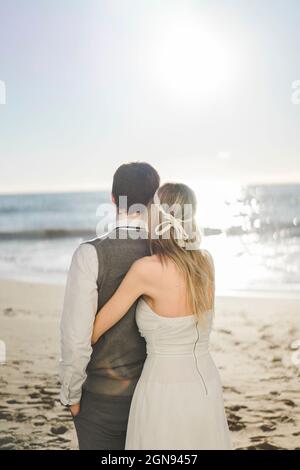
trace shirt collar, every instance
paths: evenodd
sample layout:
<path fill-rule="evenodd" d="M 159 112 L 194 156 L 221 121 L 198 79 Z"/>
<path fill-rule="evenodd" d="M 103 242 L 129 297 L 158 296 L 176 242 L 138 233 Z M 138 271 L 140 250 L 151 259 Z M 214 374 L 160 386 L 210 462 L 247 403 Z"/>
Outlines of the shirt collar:
<path fill-rule="evenodd" d="M 132 217 L 120 216 L 116 221 L 113 228 L 132 229 L 146 229 L 147 225 L 145 219 L 141 217 Z"/>

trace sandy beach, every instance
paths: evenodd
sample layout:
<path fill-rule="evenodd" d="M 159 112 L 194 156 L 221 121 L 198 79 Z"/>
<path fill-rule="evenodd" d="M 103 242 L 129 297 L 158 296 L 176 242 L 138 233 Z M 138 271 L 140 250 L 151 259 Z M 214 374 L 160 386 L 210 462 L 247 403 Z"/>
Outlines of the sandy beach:
<path fill-rule="evenodd" d="M 300 449 L 300 364 L 297 360 L 297 352 L 292 349 L 293 343 L 300 339 L 300 300 L 275 297 L 228 297 L 217 297 L 215 326 L 211 344 L 211 352 L 220 371 L 223 384 L 225 405 L 235 449 Z M 70 414 L 59 402 L 58 364 L 59 356 L 59 323 L 64 288 L 60 286 L 25 283 L 10 281 L 0 281 L 0 340 L 5 341 L 7 353 L 6 363 L 0 365 L 0 449 L 76 449 L 76 441 Z"/>

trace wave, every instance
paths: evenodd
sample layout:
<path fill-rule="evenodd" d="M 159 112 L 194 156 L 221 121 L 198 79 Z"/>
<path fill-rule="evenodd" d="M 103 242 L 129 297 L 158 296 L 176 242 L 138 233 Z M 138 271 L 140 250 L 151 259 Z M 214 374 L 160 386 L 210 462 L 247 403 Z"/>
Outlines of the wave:
<path fill-rule="evenodd" d="M 9 230 L 0 232 L 0 241 L 19 240 L 41 240 L 52 239 L 75 238 L 92 238 L 97 236 L 95 229 L 53 228 L 42 229 L 13 231 Z M 266 236 L 282 238 L 300 237 L 300 226 L 293 226 L 285 224 L 276 225 L 272 225 L 264 225 L 257 229 L 249 229 L 245 230 L 243 227 L 239 226 L 230 227 L 225 229 L 206 227 L 203 228 L 203 232 L 205 236 L 218 235 L 224 234 L 228 236 L 240 236 L 254 234 L 254 233 L 260 236 Z"/>
<path fill-rule="evenodd" d="M 255 234 L 262 236 L 267 236 L 283 238 L 300 237 L 300 225 L 296 225 L 281 223 L 262 223 L 260 227 L 258 228 L 251 227 L 246 229 L 242 226 L 235 226 L 229 227 L 224 230 L 224 233 L 229 236 Z"/>
<path fill-rule="evenodd" d="M 48 239 L 71 238 L 80 238 L 84 237 L 89 238 L 95 236 L 95 231 L 91 229 L 40 229 L 36 230 L 12 231 L 0 232 L 0 241 L 13 240 L 21 240 Z"/>

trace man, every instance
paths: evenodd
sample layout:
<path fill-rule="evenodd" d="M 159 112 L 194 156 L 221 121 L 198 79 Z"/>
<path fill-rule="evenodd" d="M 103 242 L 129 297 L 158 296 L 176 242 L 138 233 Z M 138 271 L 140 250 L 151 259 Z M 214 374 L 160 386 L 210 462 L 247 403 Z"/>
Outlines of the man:
<path fill-rule="evenodd" d="M 73 417 L 80 449 L 111 450 L 124 449 L 130 404 L 135 387 L 141 373 L 146 354 L 144 340 L 139 334 L 135 320 L 135 303 L 122 320 L 102 336 L 92 349 L 91 338 L 94 319 L 97 312 L 114 293 L 134 261 L 150 254 L 145 229 L 141 227 L 138 211 L 125 213 L 121 211 L 120 204 L 122 197 L 126 196 L 128 209 L 136 204 L 146 206 L 152 198 L 160 183 L 159 175 L 150 164 L 137 162 L 125 164 L 118 168 L 114 176 L 112 190 L 112 199 L 116 206 L 117 214 L 116 228 L 104 236 L 81 244 L 74 253 L 68 277 L 61 323 L 61 400 L 63 404 L 69 406 Z"/>

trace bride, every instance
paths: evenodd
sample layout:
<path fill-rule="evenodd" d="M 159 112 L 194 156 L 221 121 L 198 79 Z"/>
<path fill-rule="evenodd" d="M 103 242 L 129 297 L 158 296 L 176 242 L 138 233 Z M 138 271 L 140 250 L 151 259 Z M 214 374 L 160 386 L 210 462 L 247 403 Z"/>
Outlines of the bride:
<path fill-rule="evenodd" d="M 132 400 L 126 438 L 126 449 L 167 450 L 231 449 L 231 442 L 223 404 L 222 389 L 218 372 L 209 352 L 209 337 L 212 325 L 214 306 L 214 271 L 212 258 L 208 252 L 199 248 L 199 234 L 195 220 L 196 200 L 193 191 L 185 185 L 168 183 L 159 188 L 149 209 L 148 220 L 149 241 L 152 255 L 138 260 L 132 266 L 114 295 L 101 309 L 96 316 L 92 338 L 93 343 L 124 316 L 132 304 L 139 298 L 136 314 L 138 327 L 147 344 L 147 358 Z"/>

